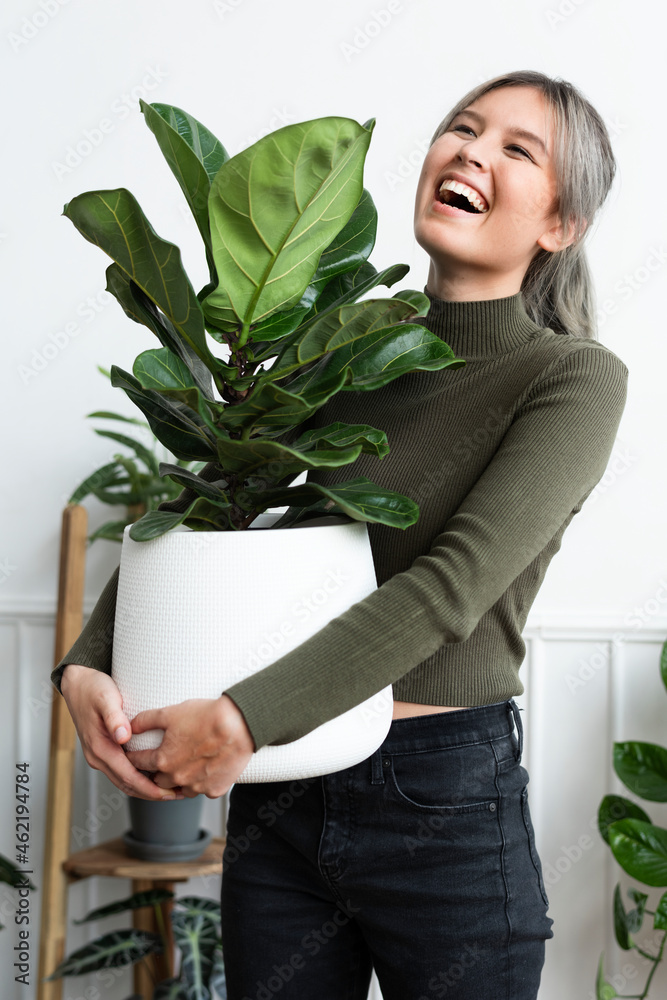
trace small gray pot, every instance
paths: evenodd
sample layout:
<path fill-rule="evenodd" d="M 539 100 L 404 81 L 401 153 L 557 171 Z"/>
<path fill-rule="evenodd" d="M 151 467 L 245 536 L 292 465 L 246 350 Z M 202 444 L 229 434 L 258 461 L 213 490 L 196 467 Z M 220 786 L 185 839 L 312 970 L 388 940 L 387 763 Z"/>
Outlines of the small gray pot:
<path fill-rule="evenodd" d="M 146 800 L 128 796 L 131 829 L 123 835 L 123 839 L 129 854 L 144 860 L 161 861 L 182 861 L 193 860 L 199 857 L 211 840 L 211 833 L 200 828 L 203 799 L 202 794 L 195 797 L 165 801 Z"/>

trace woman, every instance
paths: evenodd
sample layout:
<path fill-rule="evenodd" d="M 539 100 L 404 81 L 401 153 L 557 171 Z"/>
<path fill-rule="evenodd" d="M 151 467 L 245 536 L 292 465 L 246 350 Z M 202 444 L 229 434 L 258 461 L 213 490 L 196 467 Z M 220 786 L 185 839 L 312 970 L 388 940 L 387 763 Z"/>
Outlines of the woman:
<path fill-rule="evenodd" d="M 438 127 L 423 165 L 415 202 L 415 235 L 432 260 L 425 290 L 432 304 L 423 323 L 467 360 L 458 370 L 410 373 L 371 393 L 340 393 L 310 419 L 312 428 L 339 420 L 375 424 L 386 430 L 392 449 L 379 474 L 371 456 L 360 456 L 347 475 L 366 475 L 417 500 L 421 518 L 408 532 L 369 524 L 379 587 L 294 650 L 214 700 L 194 700 L 136 716 L 131 730 L 166 729 L 160 749 L 123 753 L 131 727 L 109 676 L 116 573 L 109 582 L 83 634 L 53 673 L 71 710 L 88 760 L 128 793 L 151 798 L 225 793 L 260 745 L 290 742 L 392 683 L 395 701 L 392 726 L 380 749 L 358 765 L 304 782 L 233 784 L 223 865 L 223 942 L 230 998 L 365 998 L 374 967 L 385 999 L 530 1000 L 536 998 L 551 921 L 528 809 L 520 717 L 513 698 L 524 690 L 517 675 L 525 650 L 520 631 L 562 534 L 604 472 L 625 402 L 627 368 L 594 338 L 592 293 L 582 242 L 613 180 L 615 166 L 606 129 L 597 113 L 571 85 L 527 71 L 492 79 L 466 95 Z M 327 484 L 340 477 L 336 470 L 312 472 L 308 478 Z M 162 510 L 189 503 L 188 490 Z M 155 772 L 151 782 L 138 768 Z"/>

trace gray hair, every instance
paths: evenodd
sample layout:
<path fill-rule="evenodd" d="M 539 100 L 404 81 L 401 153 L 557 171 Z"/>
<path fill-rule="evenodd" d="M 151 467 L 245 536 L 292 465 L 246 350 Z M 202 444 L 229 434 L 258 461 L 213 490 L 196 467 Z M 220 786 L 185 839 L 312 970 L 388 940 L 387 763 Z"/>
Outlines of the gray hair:
<path fill-rule="evenodd" d="M 533 258 L 522 281 L 521 292 L 527 313 L 537 325 L 584 338 L 596 339 L 596 310 L 592 280 L 583 244 L 584 238 L 590 231 L 595 216 L 609 192 L 616 170 L 616 165 L 608 132 L 600 115 L 573 85 L 559 78 L 551 78 L 536 71 L 518 71 L 499 76 L 477 86 L 464 96 L 441 122 L 431 140 L 431 145 L 446 131 L 457 114 L 488 92 L 505 86 L 530 86 L 543 92 L 554 115 L 554 163 L 557 185 L 557 210 L 566 232 L 568 220 L 574 227 L 574 242 L 561 250 L 550 252 L 540 248 Z"/>

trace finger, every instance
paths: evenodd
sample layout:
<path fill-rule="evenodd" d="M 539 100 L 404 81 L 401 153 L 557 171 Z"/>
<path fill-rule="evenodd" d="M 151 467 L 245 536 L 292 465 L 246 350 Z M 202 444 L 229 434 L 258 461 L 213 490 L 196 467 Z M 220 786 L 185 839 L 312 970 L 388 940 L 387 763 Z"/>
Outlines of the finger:
<path fill-rule="evenodd" d="M 123 744 L 132 736 L 132 728 L 129 719 L 122 708 L 122 699 L 119 691 L 113 688 L 109 689 L 105 688 L 98 694 L 99 699 L 98 708 L 106 729 L 116 744 Z"/>
<path fill-rule="evenodd" d="M 151 709 L 142 711 L 133 717 L 131 725 L 133 733 L 141 733 L 151 729 L 166 729 L 168 723 L 166 707 L 158 709 Z"/>
<path fill-rule="evenodd" d="M 126 754 L 120 747 L 112 746 L 106 751 L 104 756 L 97 755 L 97 767 L 105 773 L 113 783 L 128 795 L 153 800 L 161 800 L 174 797 L 173 790 L 159 787 L 128 760 Z"/>

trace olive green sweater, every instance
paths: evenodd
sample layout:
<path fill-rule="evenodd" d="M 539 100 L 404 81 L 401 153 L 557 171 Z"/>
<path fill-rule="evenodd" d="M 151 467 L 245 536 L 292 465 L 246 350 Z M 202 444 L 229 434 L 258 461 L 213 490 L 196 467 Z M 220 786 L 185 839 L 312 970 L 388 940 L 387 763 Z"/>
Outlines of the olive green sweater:
<path fill-rule="evenodd" d="M 392 684 L 395 699 L 437 706 L 473 706 L 501 701 L 524 691 L 518 673 L 526 651 L 521 632 L 550 560 L 559 549 L 563 532 L 604 473 L 626 399 L 627 369 L 615 354 L 598 342 L 541 329 L 529 319 L 519 295 L 493 300 L 449 303 L 429 295 L 432 304 L 423 323 L 468 362 L 457 369 L 408 373 L 375 391 L 340 391 L 300 428 L 321 427 L 335 421 L 370 424 L 387 432 L 391 451 L 383 460 L 365 454 L 343 469 L 310 471 L 307 479 L 329 485 L 361 475 L 415 500 L 421 509 L 418 521 L 405 530 L 368 523 L 378 588 L 272 664 L 225 690 L 243 713 L 257 748 L 292 741 Z M 110 673 L 118 569 L 114 571 L 79 638 L 51 674 L 57 688 L 65 664 L 75 662 Z M 182 510 L 195 496 L 186 488 L 177 499 L 160 505 L 160 509 Z M 216 478 L 211 464 L 202 471 L 206 478 Z"/>

